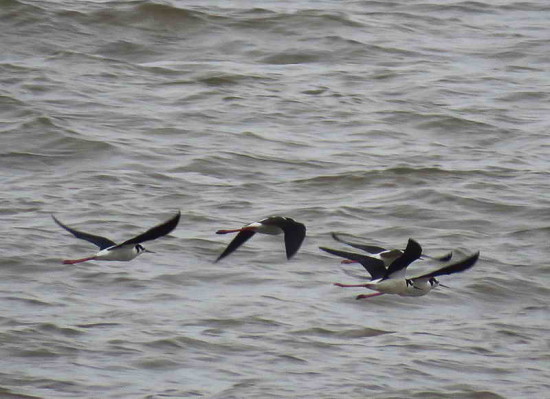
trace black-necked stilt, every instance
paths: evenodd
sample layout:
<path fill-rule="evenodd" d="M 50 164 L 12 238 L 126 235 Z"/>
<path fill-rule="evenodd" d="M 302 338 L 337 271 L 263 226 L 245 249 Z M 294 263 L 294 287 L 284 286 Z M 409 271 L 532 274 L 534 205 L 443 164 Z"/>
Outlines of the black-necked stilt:
<path fill-rule="evenodd" d="M 337 234 L 333 232 L 331 235 L 333 239 L 337 241 L 350 246 L 354 248 L 360 249 L 364 251 L 382 259 L 386 261 L 386 266 L 403 253 L 403 251 L 398 249 L 394 249 L 388 250 L 382 247 L 371 245 L 361 244 L 348 241 L 342 238 Z M 444 262 L 449 261 L 452 257 L 452 252 L 438 257 L 422 254 L 420 258 L 425 258 L 439 261 Z"/>
<path fill-rule="evenodd" d="M 436 276 L 447 275 L 462 272 L 474 266 L 478 259 L 480 254 L 479 250 L 478 252 L 462 260 L 446 266 L 426 274 L 405 280 L 408 287 L 408 296 L 420 296 L 425 295 L 437 286 L 448 287 L 442 284 L 435 278 Z M 357 299 L 364 298 L 360 294 Z"/>
<path fill-rule="evenodd" d="M 73 264 L 93 260 L 120 261 L 128 261 L 133 259 L 143 252 L 153 252 L 146 249 L 140 244 L 143 242 L 153 240 L 166 235 L 173 231 L 177 225 L 181 214 L 179 210 L 177 214 L 168 220 L 152 228 L 141 234 L 118 245 L 110 239 L 100 236 L 94 235 L 76 230 L 65 225 L 52 215 L 53 220 L 60 226 L 69 232 L 77 238 L 85 240 L 94 244 L 100 248 L 99 252 L 93 256 L 74 260 L 64 260 L 63 264 Z"/>
<path fill-rule="evenodd" d="M 393 261 L 386 270 L 383 261 L 369 256 L 322 248 L 321 249 L 325 251 L 336 255 L 345 257 L 351 261 L 361 263 L 366 270 L 371 274 L 372 280 L 369 282 L 361 284 L 346 284 L 336 283 L 335 285 L 342 287 L 365 287 L 379 292 L 367 295 L 364 294 L 357 296 L 357 299 L 367 298 L 381 295 L 386 293 L 404 296 L 420 296 L 425 295 L 432 289 L 441 284 L 437 281 L 436 276 L 457 273 L 468 269 L 474 265 L 478 259 L 479 252 L 463 260 L 444 267 L 435 271 L 417 277 L 406 279 L 406 269 L 411 263 L 420 258 L 422 249 L 416 241 L 409 239 L 408 245 L 402 256 Z"/>
<path fill-rule="evenodd" d="M 232 253 L 256 233 L 275 235 L 284 233 L 284 237 L 287 259 L 290 259 L 299 249 L 306 235 L 306 229 L 305 225 L 287 217 L 277 216 L 273 216 L 248 224 L 239 229 L 219 230 L 215 234 L 225 234 L 238 232 L 237 236 L 233 239 L 222 253 L 216 260 L 216 262 L 222 259 Z"/>

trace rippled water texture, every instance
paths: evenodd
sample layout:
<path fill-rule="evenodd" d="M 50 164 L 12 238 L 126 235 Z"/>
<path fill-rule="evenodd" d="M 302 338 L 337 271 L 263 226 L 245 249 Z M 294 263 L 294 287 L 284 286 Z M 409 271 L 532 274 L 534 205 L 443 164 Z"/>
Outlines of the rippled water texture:
<path fill-rule="evenodd" d="M 60 1 L 0 0 L 0 181 L 3 189 L 0 198 L 0 397 L 5 398 L 429 398 L 544 398 L 550 388 L 549 315 L 550 157 L 549 120 L 550 4 L 546 1 L 444 1 L 424 0 L 352 1 Z M 438 288 L 425 297 L 408 298 L 388 295 L 355 301 L 362 288 L 337 288 L 332 282 L 356 282 L 339 267 L 339 260 L 318 250 L 317 246 L 344 247 L 330 238 L 330 231 L 345 232 L 361 242 L 400 248 L 413 236 L 432 255 L 454 250 L 456 259 L 480 250 L 482 258 L 471 271 L 439 279 L 451 288 Z M 158 254 L 145 254 L 130 262 L 92 262 L 63 266 L 61 259 L 90 256 L 96 248 L 58 228 L 49 215 L 54 214 L 67 224 L 120 242 L 170 217 L 178 208 L 183 212 L 179 227 L 169 236 L 145 246 Z M 232 237 L 215 235 L 215 230 L 236 227 L 272 214 L 286 215 L 307 224 L 308 236 L 298 255 L 287 263 L 281 237 L 257 235 L 224 261 L 212 263 Z M 439 265 L 425 260 L 410 267 L 411 275 L 435 269 Z"/>

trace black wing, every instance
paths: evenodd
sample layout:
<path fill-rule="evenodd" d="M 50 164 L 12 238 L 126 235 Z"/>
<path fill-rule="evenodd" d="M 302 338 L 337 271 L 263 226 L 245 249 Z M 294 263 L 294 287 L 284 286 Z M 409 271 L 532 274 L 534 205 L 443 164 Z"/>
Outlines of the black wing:
<path fill-rule="evenodd" d="M 332 237 L 337 241 L 372 254 L 375 254 L 386 251 L 387 249 L 377 246 L 371 245 L 359 244 L 347 241 L 343 239 L 336 233 L 331 233 Z M 441 256 L 434 256 L 422 255 L 423 258 L 427 258 L 438 261 L 444 262 L 449 261 L 452 257 L 452 251 L 446 254 Z"/>
<path fill-rule="evenodd" d="M 392 274 L 401 272 L 403 274 L 403 278 L 405 278 L 405 272 L 407 267 L 413 262 L 421 257 L 422 253 L 422 249 L 420 245 L 414 239 L 409 239 L 407 246 L 402 256 L 393 261 L 388 268 L 384 277 L 385 279 L 390 277 Z"/>
<path fill-rule="evenodd" d="M 271 216 L 260 221 L 260 223 L 270 226 L 276 226 L 282 229 L 284 233 L 284 237 L 287 259 L 290 259 L 298 251 L 304 240 L 306 235 L 306 229 L 305 225 L 291 218 L 282 216 Z"/>
<path fill-rule="evenodd" d="M 304 224 L 295 221 L 291 219 L 287 219 L 287 222 L 283 224 L 282 228 L 284 232 L 285 247 L 286 251 L 287 259 L 291 259 L 293 255 L 294 256 L 301 246 L 305 238 L 306 234 L 306 228 Z"/>
<path fill-rule="evenodd" d="M 432 272 L 413 278 L 413 280 L 416 279 L 429 278 L 444 275 L 452 274 L 464 271 L 472 267 L 477 261 L 479 257 L 479 251 L 477 253 L 463 260 L 447 266 Z"/>
<path fill-rule="evenodd" d="M 116 246 L 116 243 L 107 238 L 100 236 L 94 235 L 76 230 L 69 227 L 65 225 L 52 215 L 53 220 L 61 227 L 69 232 L 77 238 L 85 240 L 94 244 L 102 250 L 109 247 Z"/>
<path fill-rule="evenodd" d="M 118 247 L 133 244 L 137 244 L 148 241 L 153 240 L 166 235 L 173 231 L 177 225 L 179 221 L 181 214 L 178 210 L 177 214 L 168 220 L 156 226 L 151 228 L 145 232 L 118 245 Z"/>
<path fill-rule="evenodd" d="M 442 256 L 434 256 L 422 255 L 423 258 L 426 258 L 442 262 L 446 262 L 450 260 L 451 259 L 453 254 L 452 251 Z"/>
<path fill-rule="evenodd" d="M 244 230 L 239 232 L 235 238 L 233 239 L 222 253 L 216 260 L 215 262 L 219 261 L 233 252 L 253 236 L 256 232 L 249 230 Z"/>
<path fill-rule="evenodd" d="M 359 262 L 367 271 L 371 276 L 373 280 L 381 278 L 386 274 L 386 269 L 383 261 L 381 260 L 364 255 L 322 247 L 318 247 L 322 250 L 331 254 L 345 258 L 351 260 Z"/>
<path fill-rule="evenodd" d="M 386 251 L 386 249 L 382 247 L 371 245 L 369 245 L 359 244 L 347 241 L 338 236 L 335 232 L 331 233 L 332 237 L 337 241 L 358 249 L 360 249 L 366 252 L 373 254 L 375 254 Z"/>

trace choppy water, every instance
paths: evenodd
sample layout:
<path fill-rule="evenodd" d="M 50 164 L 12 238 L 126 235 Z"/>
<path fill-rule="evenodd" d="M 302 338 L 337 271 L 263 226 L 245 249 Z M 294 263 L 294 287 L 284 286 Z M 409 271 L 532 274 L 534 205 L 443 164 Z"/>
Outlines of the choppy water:
<path fill-rule="evenodd" d="M 246 1 L 54 1 L 0 0 L 0 181 L 3 189 L 0 198 L 0 395 L 4 398 L 537 398 L 547 397 L 550 386 L 548 260 L 550 228 L 550 74 L 550 6 L 547 1 Z M 332 281 L 351 282 L 338 266 L 338 260 L 318 251 L 318 245 L 338 247 L 330 238 L 330 231 L 346 232 L 371 243 L 400 247 L 412 236 L 431 254 L 457 249 L 457 256 L 481 250 L 481 259 L 471 271 L 440 280 L 450 286 L 416 299 L 385 295 L 362 302 L 353 298 L 362 290 L 334 288 Z M 130 263 L 92 263 L 62 265 L 59 260 L 92 254 L 95 248 L 61 230 L 50 218 L 52 212 L 69 225 L 122 241 L 169 217 L 178 208 L 183 219 L 173 235 L 147 245 L 158 255 L 143 255 Z M 217 229 L 234 227 L 275 213 L 290 216 L 308 225 L 308 238 L 294 260 L 285 262 L 281 239 L 259 235 L 221 263 L 212 263 L 231 238 L 213 234 Z M 437 267 L 426 263 L 412 266 L 417 272 Z"/>

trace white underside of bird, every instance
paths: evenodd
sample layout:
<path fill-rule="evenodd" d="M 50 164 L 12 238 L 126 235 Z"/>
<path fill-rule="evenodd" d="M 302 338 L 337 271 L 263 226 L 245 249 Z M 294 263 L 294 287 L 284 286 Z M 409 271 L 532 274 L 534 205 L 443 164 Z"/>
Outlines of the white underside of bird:
<path fill-rule="evenodd" d="M 427 279 L 409 280 L 402 278 L 392 278 L 388 279 L 379 279 L 363 284 L 364 287 L 381 293 L 390 294 L 394 294 L 402 296 L 423 296 L 430 292 L 437 284 L 431 285 Z"/>
<path fill-rule="evenodd" d="M 283 229 L 275 225 L 269 225 L 263 224 L 259 222 L 254 222 L 244 226 L 241 230 L 245 230 L 249 229 L 254 231 L 257 233 L 265 234 L 270 235 L 279 235 L 283 233 Z"/>
<path fill-rule="evenodd" d="M 407 292 L 407 285 L 405 279 L 379 279 L 364 284 L 363 286 L 370 289 L 383 293 L 392 294 L 399 294 Z"/>
<path fill-rule="evenodd" d="M 133 245 L 126 246 L 120 247 L 113 249 L 108 248 L 98 252 L 94 257 L 94 258 L 98 260 L 113 261 L 128 261 L 133 259 L 138 256 L 141 252 Z"/>
<path fill-rule="evenodd" d="M 67 264 L 71 264 L 78 263 L 91 260 L 114 261 L 129 261 L 135 258 L 143 252 L 153 252 L 145 249 L 141 246 L 131 245 L 119 247 L 110 247 L 102 250 L 92 256 L 80 259 L 70 260 L 63 261 Z"/>

